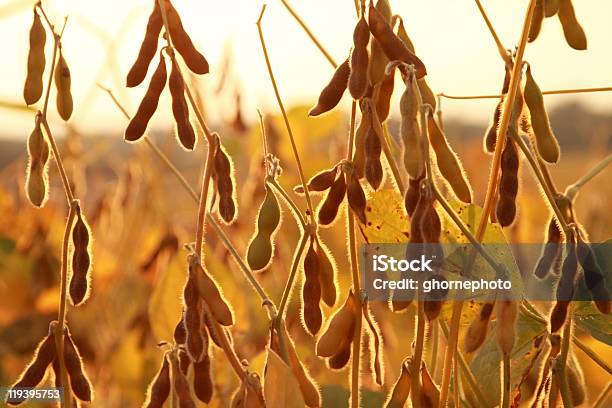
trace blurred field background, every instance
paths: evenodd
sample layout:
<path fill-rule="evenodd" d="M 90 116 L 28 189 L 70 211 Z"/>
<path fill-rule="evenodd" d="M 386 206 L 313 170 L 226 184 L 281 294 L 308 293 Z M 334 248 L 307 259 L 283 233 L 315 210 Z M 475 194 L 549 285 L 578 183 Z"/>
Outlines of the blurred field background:
<path fill-rule="evenodd" d="M 183 245 L 194 237 L 196 205 L 145 144 L 129 145 L 122 141 L 123 119 L 97 83 L 110 87 L 130 107 L 142 96 L 122 88 L 122 80 L 136 48 L 102 40 L 114 32 L 96 32 L 86 5 L 81 16 L 71 16 L 67 31 L 88 31 L 87 43 L 96 44 L 99 67 L 89 67 L 76 38 L 69 37 L 65 47 L 75 77 L 83 76 L 75 82 L 76 120 L 66 125 L 52 122 L 60 135 L 60 148 L 77 195 L 81 197 L 94 237 L 93 297 L 84 307 L 71 311 L 68 317 L 97 394 L 94 407 L 138 406 L 162 356 L 155 343 L 169 338 L 180 313 L 180 294 L 187 269 Z M 29 359 L 36 344 L 57 312 L 58 273 L 61 236 L 65 218 L 65 203 L 55 166 L 50 166 L 51 200 L 43 210 L 33 209 L 24 196 L 26 138 L 33 124 L 33 112 L 22 107 L 21 97 L 30 13 L 27 3 L 6 1 L 0 7 L 0 33 L 11 27 L 11 36 L 0 72 L 16 69 L 11 81 L 3 81 L 0 93 L 0 114 L 4 124 L 0 136 L 0 385 L 11 384 Z M 225 229 L 242 254 L 254 228 L 253 219 L 263 193 L 261 138 L 254 108 L 263 108 L 271 151 L 281 159 L 284 172 L 279 181 L 288 189 L 298 182 L 284 128 L 274 105 L 258 47 L 243 54 L 245 47 L 211 35 L 200 42 L 213 48 L 212 77 L 193 79 L 205 112 L 211 116 L 235 165 L 240 208 L 238 222 Z M 291 106 L 289 114 L 308 177 L 343 156 L 349 116 L 336 112 L 311 120 L 306 114 L 331 71 L 279 4 L 274 3 L 266 23 L 281 88 Z M 549 96 L 551 121 L 563 153 L 560 163 L 550 169 L 560 191 L 610 153 L 612 142 L 612 93 L 590 96 Z M 247 358 L 255 369 L 262 370 L 268 333 L 266 315 L 225 248 L 212 232 L 206 234 L 207 264 L 235 308 L 237 325 L 232 329 L 239 357 Z M 483 153 L 482 138 L 497 101 L 480 101 L 441 101 L 449 141 L 462 159 L 478 203 L 482 203 L 491 158 Z M 599 20 L 610 3 L 595 0 L 587 6 L 577 4 L 587 30 L 593 29 L 593 48 L 581 72 L 558 65 L 554 74 L 540 73 L 545 88 L 612 85 L 610 58 L 598 46 L 603 40 L 609 45 L 610 31 L 599 36 Z M 460 63 L 473 66 L 464 79 L 433 69 L 434 91 L 465 93 L 497 93 L 503 69 L 479 19 L 472 34 L 481 37 L 490 64 L 462 55 Z M 381 404 L 411 341 L 413 314 L 392 315 L 382 304 L 374 307 L 385 338 L 386 382 L 382 391 L 365 377 L 366 396 L 374 407 Z M 593 242 L 602 242 L 612 237 L 612 172 L 605 171 L 582 189 L 575 208 Z M 341 406 L 346 400 L 347 375 L 330 371 L 313 353 L 313 341 L 300 326 L 296 296 L 286 319 L 301 356 L 322 388 L 326 406 Z M 528 167 L 522 164 L 518 222 L 507 232 L 512 242 L 542 242 L 548 210 Z M 152 137 L 196 188 L 206 155 L 201 143 L 192 155 L 176 148 L 169 113 L 162 111 L 153 118 Z M 274 299 L 281 295 L 297 237 L 296 227 L 286 211 L 274 265 L 258 277 Z M 349 286 L 343 225 L 322 233 L 338 262 L 341 293 Z M 213 369 L 219 384 L 213 406 L 227 406 L 236 383 L 220 352 Z M 610 379 L 578 349 L 575 353 L 583 367 L 590 396 L 596 396 Z M 148 3 L 139 1 L 140 9 L 116 12 L 127 21 L 123 38 L 135 36 L 139 42 Z M 294 2 L 334 48 L 335 41 L 313 11 L 320 3 Z M 255 36 L 256 5 L 248 8 L 232 25 L 249 24 L 244 30 Z M 578 333 L 606 361 L 612 361 L 612 349 Z M 536 50 L 545 46 L 539 43 L 531 51 L 535 66 L 545 59 L 562 60 L 557 55 Z M 301 46 L 295 49 L 271 32 L 290 30 Z M 436 54 L 425 46 L 428 37 L 416 27 L 414 36 L 418 49 Z M 491 6 L 493 16 L 506 10 L 523 10 L 525 1 L 516 6 Z M 388 123 L 393 138 L 397 133 L 397 115 Z M 302 82 L 302 74 L 310 77 L 297 92 L 291 82 Z M 186 12 L 188 26 L 197 29 L 197 21 Z M 175 1 L 179 10 L 189 8 L 186 1 Z M 431 7 L 446 7 L 449 2 L 435 1 Z M 315 58 L 314 72 L 304 63 Z M 504 33 L 512 40 L 516 32 L 509 28 Z M 258 75 L 248 75 L 248 66 L 257 70 Z M 471 10 L 473 5 L 466 1 L 461 7 Z M 206 22 L 216 11 L 211 5 Z M 352 14 L 342 24 L 351 26 Z M 341 6 L 350 12 L 353 3 Z M 463 73 L 463 65 L 451 68 Z M 487 75 L 474 75 L 483 68 Z"/>

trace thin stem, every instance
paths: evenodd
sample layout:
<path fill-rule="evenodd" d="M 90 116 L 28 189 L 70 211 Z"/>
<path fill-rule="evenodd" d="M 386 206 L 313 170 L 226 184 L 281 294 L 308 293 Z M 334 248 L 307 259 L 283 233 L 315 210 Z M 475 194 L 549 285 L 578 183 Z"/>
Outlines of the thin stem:
<path fill-rule="evenodd" d="M 370 109 L 372 116 L 372 121 L 375 131 L 378 136 L 382 146 L 388 164 L 391 170 L 394 177 L 395 182 L 400 192 L 405 192 L 404 185 L 399 168 L 393 156 L 386 138 L 384 136 L 384 132 L 381 124 L 377 114 L 375 105 L 373 101 L 369 100 Z"/>
<path fill-rule="evenodd" d="M 303 188 L 310 214 L 310 218 L 313 224 L 315 223 L 314 210 L 309 192 L 307 186 L 306 181 L 294 138 L 293 134 L 278 88 L 272 69 L 261 26 L 261 21 L 267 5 L 264 4 L 259 17 L 256 23 L 268 73 L 273 87 L 276 99 L 282 114 L 283 118 L 290 140 L 299 175 Z"/>
<path fill-rule="evenodd" d="M 285 190 L 275 179 L 271 178 L 267 179 L 268 184 L 278 191 L 287 203 L 293 214 L 301 226 L 303 230 L 307 230 L 307 224 L 298 207 Z"/>
<path fill-rule="evenodd" d="M 411 389 L 411 396 L 412 406 L 415 408 L 420 408 L 421 404 L 420 373 L 423 353 L 424 337 L 425 327 L 424 304 L 423 300 L 417 298 L 417 325 L 415 345 L 412 362 Z"/>
<path fill-rule="evenodd" d="M 608 155 L 607 157 L 602 160 L 594 167 L 578 180 L 571 185 L 566 188 L 565 195 L 571 202 L 578 192 L 584 185 L 601 172 L 612 162 L 612 155 Z"/>
<path fill-rule="evenodd" d="M 68 384 L 68 378 L 64 358 L 64 328 L 66 319 L 68 275 L 68 258 L 70 235 L 76 214 L 78 202 L 75 200 L 70 203 L 67 222 L 64 232 L 62 246 L 60 275 L 60 300 L 58 314 L 58 323 L 56 327 L 55 336 L 56 348 L 60 369 L 60 378 L 62 384 Z M 62 402 L 62 407 L 71 407 L 71 393 L 65 386 L 64 399 Z"/>
<path fill-rule="evenodd" d="M 572 340 L 575 345 L 580 349 L 590 358 L 602 368 L 612 376 L 612 367 L 599 357 L 595 351 L 594 351 L 584 343 L 576 336 L 572 336 Z"/>
<path fill-rule="evenodd" d="M 355 223 L 354 215 L 348 207 L 346 209 L 347 225 L 349 236 L 349 257 L 353 289 L 355 294 L 357 315 L 353 337 L 352 354 L 351 383 L 351 408 L 358 408 L 360 400 L 360 381 L 361 343 L 363 313 L 361 292 L 356 244 Z"/>
<path fill-rule="evenodd" d="M 564 89 L 542 91 L 542 95 L 552 95 L 573 94 L 586 93 L 603 92 L 607 92 L 612 91 L 612 87 L 596 87 L 592 88 Z M 504 95 L 496 94 L 472 95 L 451 95 L 444 93 L 439 93 L 438 96 L 443 97 L 449 99 L 464 100 L 481 99 L 498 99 L 505 96 Z"/>
<path fill-rule="evenodd" d="M 510 408 L 510 389 L 511 385 L 510 380 L 511 380 L 510 363 L 510 353 L 503 353 L 502 366 L 503 373 L 502 392 L 502 403 L 501 408 Z"/>
<path fill-rule="evenodd" d="M 432 347 L 430 355 L 430 361 L 429 365 L 431 373 L 432 378 L 436 379 L 437 361 L 437 356 L 439 345 L 439 328 L 435 321 L 433 322 L 429 322 L 430 338 L 431 343 L 432 341 Z"/>
<path fill-rule="evenodd" d="M 477 6 L 491 34 L 496 44 L 499 53 L 501 57 L 507 65 L 511 65 L 511 60 L 506 49 L 501 42 L 486 12 L 481 4 L 480 0 L 475 0 Z"/>
<path fill-rule="evenodd" d="M 323 46 L 317 38 L 307 26 L 305 23 L 289 4 L 286 0 L 280 0 L 283 5 L 301 27 L 315 45 L 320 51 L 330 64 L 335 68 L 337 67 L 337 64 L 326 49 Z"/>
<path fill-rule="evenodd" d="M 609 397 L 612 390 L 612 381 L 610 381 L 594 402 L 593 407 L 594 408 L 603 408 Z"/>
<path fill-rule="evenodd" d="M 45 94 L 42 112 L 42 116 L 46 117 L 50 95 L 50 91 L 54 74 L 56 62 L 57 62 L 57 58 L 58 50 L 60 46 L 58 36 L 53 31 L 53 26 L 49 25 L 53 33 L 54 40 L 54 44 L 52 56 L 51 65 L 47 82 L 46 92 Z M 45 17 L 46 20 L 46 14 Z"/>
<path fill-rule="evenodd" d="M 290 274 L 287 282 L 284 288 L 279 305 L 278 312 L 278 319 L 283 319 L 284 313 L 288 303 L 289 297 L 293 289 L 293 285 L 299 268 L 298 267 L 304 250 L 310 235 L 309 231 L 305 230 L 301 237 L 297 248 L 295 254 L 291 267 Z"/>
<path fill-rule="evenodd" d="M 565 408 L 573 408 L 573 403 L 568 383 L 567 368 L 567 361 L 569 353 L 569 349 L 572 336 L 572 317 L 573 309 L 570 302 L 567 321 L 566 322 L 564 328 L 560 354 L 555 362 L 559 385 L 563 402 Z"/>
<path fill-rule="evenodd" d="M 59 171 L 65 193 L 69 204 L 74 200 L 74 196 L 70 184 L 69 180 L 67 176 L 61 156 L 55 140 L 53 136 L 45 115 L 41 112 L 40 120 L 45 130 L 46 135 L 52 150 L 55 161 Z"/>

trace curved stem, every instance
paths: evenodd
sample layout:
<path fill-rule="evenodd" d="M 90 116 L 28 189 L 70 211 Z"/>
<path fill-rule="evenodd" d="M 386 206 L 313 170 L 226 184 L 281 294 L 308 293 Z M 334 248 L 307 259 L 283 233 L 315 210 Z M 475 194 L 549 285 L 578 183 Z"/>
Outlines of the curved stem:
<path fill-rule="evenodd" d="M 281 297 L 278 310 L 278 319 L 283 319 L 284 313 L 288 303 L 289 297 L 293 289 L 293 285 L 299 268 L 298 268 L 303 252 L 308 240 L 310 235 L 309 231 L 304 231 L 301 237 L 297 248 L 295 254 L 291 267 L 290 273 L 288 279 Z"/>
<path fill-rule="evenodd" d="M 65 193 L 69 204 L 74 200 L 74 195 L 72 191 L 68 177 L 58 148 L 49 126 L 46 118 L 43 113 L 40 118 L 41 123 L 43 126 L 53 153 L 54 158 L 57 166 Z"/>
<path fill-rule="evenodd" d="M 502 403 L 501 408 L 510 408 L 510 389 L 511 385 L 510 381 L 511 377 L 510 366 L 510 353 L 504 353 L 502 363 L 503 377 L 502 388 Z"/>
<path fill-rule="evenodd" d="M 298 207 L 285 190 L 275 179 L 271 178 L 267 180 L 267 183 L 278 191 L 284 199 L 288 205 L 291 211 L 298 222 L 301 226 L 304 231 L 307 227 L 307 224 Z"/>
<path fill-rule="evenodd" d="M 610 375 L 612 375 L 612 367 L 598 356 L 597 353 L 590 348 L 577 337 L 572 335 L 572 340 L 575 345 L 597 364 L 602 368 Z"/>
<path fill-rule="evenodd" d="M 612 381 L 609 381 L 605 388 L 597 398 L 593 404 L 593 408 L 603 408 L 609 397 L 612 390 Z"/>
<path fill-rule="evenodd" d="M 417 326 L 414 352 L 412 361 L 411 390 L 411 396 L 412 406 L 415 408 L 420 408 L 421 404 L 420 374 L 423 351 L 425 326 L 424 303 L 421 299 L 417 299 Z"/>
<path fill-rule="evenodd" d="M 608 155 L 607 157 L 602 160 L 594 167 L 578 180 L 571 185 L 566 188 L 565 194 L 567 198 L 571 201 L 574 199 L 580 189 L 588 182 L 593 178 L 603 171 L 612 161 L 612 155 Z"/>
<path fill-rule="evenodd" d="M 360 373 L 362 328 L 363 312 L 359 272 L 356 244 L 355 224 L 354 217 L 348 205 L 346 209 L 347 224 L 349 239 L 349 258 L 351 273 L 351 278 L 356 301 L 356 313 L 357 313 L 353 335 L 352 354 L 351 381 L 351 407 L 355 408 L 359 407 L 360 395 Z"/>
<path fill-rule="evenodd" d="M 511 60 L 506 49 L 501 42 L 498 36 L 481 3 L 480 0 L 475 0 L 477 6 L 491 34 L 496 44 L 499 53 L 501 57 L 507 65 L 511 65 Z"/>
<path fill-rule="evenodd" d="M 596 87 L 592 88 L 564 89 L 542 91 L 542 95 L 552 95 L 573 94 L 586 93 L 603 92 L 607 92 L 612 91 L 612 87 Z M 472 95 L 451 95 L 444 93 L 439 93 L 438 96 L 443 97 L 449 99 L 464 100 L 481 99 L 498 99 L 505 96 L 504 95 L 496 94 Z"/>

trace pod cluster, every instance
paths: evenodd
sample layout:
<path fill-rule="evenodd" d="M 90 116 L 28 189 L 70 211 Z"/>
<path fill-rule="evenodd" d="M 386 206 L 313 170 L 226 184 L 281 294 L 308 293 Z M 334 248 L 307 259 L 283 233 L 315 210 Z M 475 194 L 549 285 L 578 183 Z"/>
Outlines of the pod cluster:
<path fill-rule="evenodd" d="M 572 0 L 536 0 L 536 4 L 528 38 L 529 42 L 535 41 L 538 37 L 545 18 L 557 16 L 561 25 L 567 44 L 574 49 L 579 50 L 587 50 L 587 37 L 583 29 L 576 16 Z"/>

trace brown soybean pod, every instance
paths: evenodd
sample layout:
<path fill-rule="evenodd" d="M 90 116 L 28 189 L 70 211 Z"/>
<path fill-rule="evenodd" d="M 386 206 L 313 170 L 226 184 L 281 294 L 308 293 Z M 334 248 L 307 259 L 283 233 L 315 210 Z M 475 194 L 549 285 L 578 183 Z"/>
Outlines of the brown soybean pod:
<path fill-rule="evenodd" d="M 378 87 L 378 94 L 376 100 L 376 107 L 377 115 L 380 121 L 383 122 L 388 118 L 390 110 L 390 103 L 394 88 L 394 81 L 395 77 L 393 73 L 387 74 L 389 75 L 384 75 L 383 79 L 379 82 Z"/>
<path fill-rule="evenodd" d="M 217 347 L 222 348 L 223 346 L 222 342 L 218 335 L 213 326 L 212 317 L 207 313 L 203 310 L 203 321 L 209 334 L 210 338 Z M 231 345 L 232 341 L 231 333 L 226 331 L 226 334 L 228 334 L 228 339 Z"/>
<path fill-rule="evenodd" d="M 535 276 L 541 279 L 547 276 L 551 268 L 562 253 L 562 248 L 561 244 L 562 236 L 561 231 L 554 217 L 551 218 L 548 224 L 547 233 L 547 241 L 543 248 L 542 253 L 536 265 L 534 272 Z"/>
<path fill-rule="evenodd" d="M 559 3 L 557 15 L 561 23 L 566 41 L 571 47 L 577 50 L 587 50 L 587 38 L 584 30 L 576 18 L 575 11 L 571 0 L 559 0 Z"/>
<path fill-rule="evenodd" d="M 196 407 L 195 403 L 192 398 L 190 389 L 189 385 L 185 376 L 180 369 L 177 359 L 175 355 L 170 354 L 171 366 L 173 389 L 178 399 L 179 404 L 179 408 L 194 408 Z"/>
<path fill-rule="evenodd" d="M 375 38 L 371 37 L 369 42 L 370 46 L 370 58 L 368 70 L 368 77 L 371 84 L 374 85 L 381 83 L 385 75 L 386 66 L 389 61 Z M 377 0 L 375 7 L 380 13 L 388 24 L 391 24 L 391 12 L 389 2 L 388 0 Z M 379 116 L 382 121 L 383 117 L 379 111 Z"/>
<path fill-rule="evenodd" d="M 184 321 L 184 317 L 185 311 L 183 310 L 181 317 L 178 322 L 173 333 L 173 338 L 176 344 L 178 345 L 182 345 L 186 343 L 187 332 L 186 331 Z"/>
<path fill-rule="evenodd" d="M 58 58 L 54 74 L 54 79 L 57 91 L 56 100 L 57 111 L 62 119 L 66 122 L 71 117 L 73 110 L 73 100 L 71 92 L 71 74 L 69 68 L 63 55 L 61 45 L 58 47 Z"/>
<path fill-rule="evenodd" d="M 204 299 L 210 310 L 212 316 L 217 322 L 223 326 L 230 326 L 234 324 L 232 311 L 222 294 L 217 283 L 205 270 L 199 262 L 194 261 L 195 258 L 191 258 L 190 264 L 194 264 L 196 269 L 197 285 L 200 298 Z"/>
<path fill-rule="evenodd" d="M 187 375 L 192 362 L 188 352 L 181 348 L 182 349 L 179 349 L 177 353 L 177 357 L 179 361 L 179 366 L 184 375 Z"/>
<path fill-rule="evenodd" d="M 352 160 L 353 162 L 354 171 L 360 179 L 364 177 L 365 169 L 365 143 L 366 135 L 372 125 L 371 109 L 367 99 L 360 100 L 361 119 L 355 132 L 354 151 Z"/>
<path fill-rule="evenodd" d="M 165 86 L 167 77 L 165 62 L 163 57 L 160 53 L 160 60 L 157 68 L 152 77 L 148 88 L 140 104 L 136 113 L 130 121 L 124 135 L 125 140 L 130 141 L 137 141 L 144 135 L 149 121 L 155 112 L 157 108 L 160 96 Z"/>
<path fill-rule="evenodd" d="M 368 14 L 368 23 L 370 31 L 378 42 L 389 60 L 398 60 L 415 66 L 416 74 L 417 78 L 423 78 L 427 73 L 425 66 L 421 60 L 409 50 L 402 40 L 398 38 L 380 12 L 370 3 Z"/>
<path fill-rule="evenodd" d="M 200 362 L 194 363 L 193 368 L 194 366 L 193 388 L 196 396 L 201 402 L 208 403 L 211 401 L 213 393 L 213 387 L 210 357 L 206 354 Z"/>
<path fill-rule="evenodd" d="M 321 192 L 326 190 L 330 188 L 335 180 L 337 175 L 337 167 L 333 167 L 332 169 L 324 170 L 316 174 L 308 181 L 307 186 L 309 192 Z M 296 186 L 293 190 L 297 193 L 303 194 L 304 192 L 302 186 Z"/>
<path fill-rule="evenodd" d="M 421 128 L 417 119 L 421 107 L 418 101 L 418 96 L 419 90 L 412 78 L 407 79 L 406 88 L 401 97 L 399 105 L 401 118 L 400 127 L 400 134 L 403 145 L 403 158 L 404 166 L 410 177 L 417 178 L 423 174 L 424 164 L 420 139 Z"/>
<path fill-rule="evenodd" d="M 328 324 L 323 333 L 319 338 L 315 346 L 316 355 L 320 357 L 332 357 L 340 351 L 344 337 L 350 332 L 355 320 L 357 311 L 353 292 L 350 291 L 344 303 L 330 318 Z"/>
<path fill-rule="evenodd" d="M 183 324 L 186 332 L 185 341 L 186 348 L 193 362 L 200 361 L 204 352 L 204 340 L 202 335 L 201 318 L 202 308 L 199 297 L 195 275 L 197 272 L 190 264 L 186 283 L 183 290 L 183 301 L 184 305 L 183 320 Z"/>
<path fill-rule="evenodd" d="M 368 26 L 363 13 L 354 28 L 353 37 L 353 49 L 351 55 L 350 72 L 348 82 L 348 88 L 352 96 L 356 100 L 361 99 L 365 94 L 368 83 L 368 70 L 369 58 L 367 48 L 370 36 Z"/>
<path fill-rule="evenodd" d="M 354 328 L 355 323 L 353 322 L 350 328 L 350 330 L 346 333 L 341 342 L 339 351 L 334 355 L 330 357 L 327 361 L 330 369 L 339 370 L 345 367 L 350 359 L 351 353 L 352 339 Z"/>
<path fill-rule="evenodd" d="M 232 175 L 232 165 L 229 157 L 221 145 L 217 137 L 217 147 L 214 158 L 214 170 L 216 177 L 217 189 L 219 193 L 219 202 L 218 206 L 221 217 L 225 223 L 229 224 L 233 222 L 236 216 L 236 205 L 234 201 L 234 185 Z"/>
<path fill-rule="evenodd" d="M 366 224 L 366 215 L 365 211 L 366 207 L 366 199 L 365 194 L 359 180 L 354 172 L 350 172 L 352 173 L 346 175 L 347 181 L 347 200 L 351 209 L 356 216 L 362 224 Z"/>
<path fill-rule="evenodd" d="M 519 159 L 518 150 L 513 139 L 507 137 L 503 152 L 502 151 L 501 166 L 501 172 L 499 188 L 499 196 L 496 207 L 496 214 L 497 220 L 502 227 L 506 227 L 512 224 L 516 216 L 516 198 L 518 191 L 518 179 Z"/>
<path fill-rule="evenodd" d="M 420 194 L 414 211 L 410 221 L 411 222 L 409 244 L 421 243 L 425 242 L 422 233 L 421 224 L 421 220 L 426 212 L 429 200 L 426 196 L 422 188 L 420 188 Z"/>
<path fill-rule="evenodd" d="M 497 139 L 497 133 L 501 116 L 502 111 L 504 104 L 504 98 L 507 93 L 509 88 L 510 78 L 510 71 L 505 67 L 505 73 L 504 80 L 502 88 L 502 96 L 497 104 L 492 123 L 485 133 L 485 137 L 484 144 L 486 152 L 492 153 L 494 152 Z"/>
<path fill-rule="evenodd" d="M 320 268 L 321 299 L 329 306 L 333 307 L 336 301 L 337 293 L 335 260 L 325 245 L 323 245 L 320 238 L 317 238 L 317 242 L 316 251 L 318 256 Z"/>
<path fill-rule="evenodd" d="M 526 79 L 524 91 L 524 98 L 530 113 L 533 132 L 536 140 L 536 144 L 538 152 L 542 158 L 549 163 L 555 163 L 559 160 L 560 152 L 559 146 L 550 125 L 549 119 L 547 115 L 541 90 L 532 76 L 530 66 L 526 71 Z"/>
<path fill-rule="evenodd" d="M 152 382 L 147 393 L 147 399 L 143 405 L 146 408 L 162 408 L 170 393 L 170 368 L 167 356 L 164 355 L 161 367 Z"/>
<path fill-rule="evenodd" d="M 339 102 L 347 87 L 350 71 L 349 59 L 346 59 L 342 64 L 337 67 L 329 83 L 324 87 L 319 96 L 317 104 L 309 110 L 309 116 L 316 116 L 329 111 L 335 107 Z"/>
<path fill-rule="evenodd" d="M 180 143 L 186 150 L 194 150 L 196 140 L 195 133 L 189 118 L 189 109 L 186 102 L 185 95 L 185 84 L 176 61 L 173 57 L 172 59 L 172 67 L 168 83 L 172 101 L 172 110 L 177 128 L 177 133 Z"/>
<path fill-rule="evenodd" d="M 31 361 L 21 375 L 19 379 L 11 388 L 13 389 L 26 387 L 29 388 L 36 387 L 43 379 L 48 367 L 56 357 L 55 339 L 52 331 L 50 330 L 48 335 L 40 342 Z M 10 405 L 18 405 L 25 401 L 25 399 L 12 399 L 6 401 Z"/>
<path fill-rule="evenodd" d="M 410 393 L 411 387 L 411 377 L 409 369 L 409 365 L 411 365 L 411 361 L 410 360 L 402 362 L 400 375 L 396 381 L 391 392 L 384 405 L 385 408 L 403 408 L 405 405 Z"/>
<path fill-rule="evenodd" d="M 467 203 L 471 203 L 471 189 L 465 177 L 465 173 L 461 164 L 457 156 L 450 146 L 445 135 L 435 120 L 431 111 L 428 113 L 428 122 L 429 138 L 431 145 L 436 155 L 436 161 L 441 174 L 444 177 L 460 200 Z"/>
<path fill-rule="evenodd" d="M 49 146 L 42 132 L 40 123 L 38 121 L 28 139 L 28 154 L 29 158 L 27 166 L 26 185 L 27 196 L 31 204 L 37 207 L 42 207 L 48 198 L 48 192 L 49 188 L 48 181 L 47 164 L 49 156 Z"/>
<path fill-rule="evenodd" d="M 72 304 L 76 306 L 83 304 L 87 299 L 89 295 L 91 277 L 90 234 L 90 230 L 85 222 L 82 214 L 80 205 L 76 206 L 76 221 L 73 227 L 72 234 L 72 244 L 73 248 L 72 261 L 72 274 L 70 280 L 69 293 Z"/>
<path fill-rule="evenodd" d="M 320 306 L 321 295 L 320 278 L 320 264 L 315 249 L 315 239 L 311 237 L 308 249 L 304 258 L 303 266 L 305 277 L 302 292 L 303 316 L 305 327 L 313 336 L 317 334 L 322 324 L 322 314 Z"/>
<path fill-rule="evenodd" d="M 40 17 L 34 7 L 33 14 L 33 20 L 29 35 L 29 47 L 26 78 L 23 93 L 24 99 L 27 105 L 31 105 L 35 103 L 41 98 L 43 90 L 43 78 L 46 60 L 45 55 L 46 32 L 42 24 Z"/>
<path fill-rule="evenodd" d="M 516 326 L 518 314 L 518 305 L 516 301 L 502 300 L 497 302 L 497 339 L 498 345 L 502 353 L 510 356 L 516 340 Z"/>
<path fill-rule="evenodd" d="M 494 302 L 487 302 L 481 307 L 479 315 L 473 320 L 468 329 L 464 339 L 464 350 L 469 353 L 476 351 L 483 343 L 486 337 L 489 323 L 494 307 Z"/>
<path fill-rule="evenodd" d="M 409 183 L 408 187 L 404 196 L 404 205 L 407 213 L 411 218 L 413 215 L 415 210 L 421 194 L 421 181 L 423 180 L 424 176 L 416 179 L 409 178 Z"/>
<path fill-rule="evenodd" d="M 365 152 L 365 165 L 364 170 L 366 179 L 372 188 L 376 190 L 380 187 L 383 177 L 383 169 L 381 161 L 382 145 L 379 136 L 372 126 L 367 132 L 365 136 L 364 150 Z"/>
<path fill-rule="evenodd" d="M 83 366 L 82 359 L 68 331 L 64 336 L 64 357 L 65 365 L 70 381 L 70 387 L 75 397 L 79 399 L 80 401 L 91 402 L 93 398 L 93 393 L 91 383 L 87 377 Z"/>
<path fill-rule="evenodd" d="M 421 367 L 421 406 L 434 408 L 439 406 L 440 391 L 435 383 L 432 379 L 429 373 L 425 364 L 423 363 Z"/>
<path fill-rule="evenodd" d="M 557 14 L 558 10 L 559 10 L 560 0 L 545 0 L 544 3 L 544 9 L 545 17 L 549 18 Z"/>
<path fill-rule="evenodd" d="M 434 200 L 428 197 L 422 197 L 425 205 L 424 211 L 419 221 L 420 225 L 421 234 L 425 243 L 437 243 L 440 241 L 441 229 L 441 222 L 434 205 Z"/>
<path fill-rule="evenodd" d="M 544 3 L 548 1 L 545 0 L 536 0 L 536 3 L 528 37 L 528 41 L 531 42 L 535 41 L 540 33 L 544 17 Z"/>
<path fill-rule="evenodd" d="M 144 38 L 141 44 L 138 56 L 127 75 L 126 84 L 127 87 L 134 87 L 142 83 L 147 73 L 150 64 L 157 50 L 159 37 L 163 23 L 158 1 L 154 0 L 154 7 L 149 17 Z"/>
<path fill-rule="evenodd" d="M 346 191 L 346 184 L 344 174 L 340 173 L 329 190 L 324 200 L 318 210 L 318 217 L 319 225 L 329 225 L 335 220 L 340 206 L 344 198 Z"/>
<path fill-rule="evenodd" d="M 209 72 L 209 65 L 206 59 L 195 47 L 190 37 L 185 30 L 182 24 L 179 14 L 169 0 L 165 0 L 167 16 L 170 34 L 174 48 L 179 52 L 188 68 L 193 72 L 197 74 L 205 74 Z"/>

